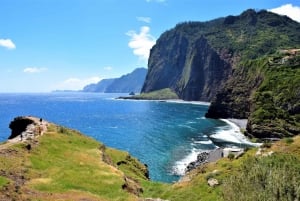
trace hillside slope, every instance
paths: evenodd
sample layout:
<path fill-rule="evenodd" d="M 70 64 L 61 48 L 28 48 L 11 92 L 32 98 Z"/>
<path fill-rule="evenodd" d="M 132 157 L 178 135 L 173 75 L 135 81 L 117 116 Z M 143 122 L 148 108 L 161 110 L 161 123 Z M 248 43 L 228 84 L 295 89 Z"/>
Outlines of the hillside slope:
<path fill-rule="evenodd" d="M 30 125 L 29 137 L 23 134 L 23 139 L 18 136 L 11 141 L 0 145 L 0 200 L 70 200 L 137 200 L 142 188 L 136 179 L 132 179 L 131 175 L 142 180 L 147 180 L 148 172 L 145 166 L 125 152 L 119 151 L 106 147 L 102 144 L 76 131 L 49 123 L 46 123 L 43 119 L 43 124 L 48 126 L 41 135 L 37 131 L 40 127 L 40 123 L 36 121 Z M 26 117 L 14 119 L 15 125 L 29 118 Z M 118 168 L 121 164 L 126 170 L 126 174 Z M 115 164 L 113 158 L 118 158 Z M 119 161 L 120 165 L 116 165 Z"/>

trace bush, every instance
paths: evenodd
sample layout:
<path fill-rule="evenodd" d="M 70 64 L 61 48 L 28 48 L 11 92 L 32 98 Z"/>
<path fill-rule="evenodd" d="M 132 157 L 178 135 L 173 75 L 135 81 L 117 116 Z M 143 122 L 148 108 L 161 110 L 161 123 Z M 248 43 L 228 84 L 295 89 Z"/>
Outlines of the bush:
<path fill-rule="evenodd" d="M 224 200 L 237 201 L 243 200 L 252 201 L 269 201 L 273 200 L 288 201 L 300 200 L 300 161 L 298 158 L 290 154 L 274 154 L 273 156 L 257 158 L 253 157 L 249 157 L 241 166 L 238 174 L 230 177 L 225 180 L 223 193 L 224 197 Z"/>
<path fill-rule="evenodd" d="M 228 156 L 228 159 L 233 160 L 235 157 L 236 156 L 232 153 L 231 152 Z"/>
<path fill-rule="evenodd" d="M 285 143 L 288 144 L 292 144 L 294 142 L 293 138 L 292 138 L 288 137 L 290 138 L 285 138 Z"/>
<path fill-rule="evenodd" d="M 271 142 L 266 142 L 262 144 L 261 147 L 264 148 L 271 148 L 272 144 Z"/>

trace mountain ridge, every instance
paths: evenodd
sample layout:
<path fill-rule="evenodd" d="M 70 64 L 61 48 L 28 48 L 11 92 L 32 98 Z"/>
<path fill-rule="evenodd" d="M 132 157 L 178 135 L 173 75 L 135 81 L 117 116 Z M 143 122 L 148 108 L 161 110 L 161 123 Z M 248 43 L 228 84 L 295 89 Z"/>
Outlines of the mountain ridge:
<path fill-rule="evenodd" d="M 283 75 L 285 70 L 274 70 L 275 68 L 282 69 L 286 68 L 290 76 L 294 74 L 293 78 L 295 83 L 300 83 L 299 73 L 298 54 L 292 55 L 283 51 L 300 48 L 300 24 L 285 16 L 281 16 L 264 10 L 257 11 L 250 9 L 237 16 L 229 16 L 205 22 L 189 22 L 181 23 L 161 35 L 156 44 L 151 50 L 148 65 L 148 72 L 141 92 L 147 93 L 165 88 L 169 88 L 177 94 L 182 100 L 195 100 L 212 102 L 206 116 L 212 118 L 250 118 L 247 128 L 247 134 L 257 137 L 281 137 L 299 134 L 300 130 L 295 128 L 299 127 L 299 111 L 295 114 L 290 113 L 288 108 L 282 103 L 271 104 L 277 108 L 275 115 L 265 115 L 271 108 L 262 110 L 262 104 L 256 104 L 255 95 L 257 90 L 261 89 L 261 85 L 265 85 L 271 76 L 275 79 L 284 79 Z M 295 93 L 295 97 L 288 95 L 289 83 L 284 83 L 279 81 L 272 83 L 278 88 L 286 89 L 283 96 L 290 97 L 291 101 L 281 97 L 280 101 L 289 101 L 285 104 L 293 103 L 291 107 L 297 107 L 295 102 L 300 102 L 300 94 Z M 289 56 L 294 57 L 286 63 L 275 65 L 269 65 L 268 61 L 274 57 L 283 60 Z M 263 118 L 273 117 L 261 123 L 256 121 Z M 300 90 L 299 86 L 295 84 L 296 90 Z M 268 90 L 272 91 L 272 87 L 268 86 Z M 260 98 L 264 102 L 268 99 Z M 275 98 L 277 95 L 272 92 Z"/>
<path fill-rule="evenodd" d="M 148 69 L 140 67 L 142 68 L 137 68 L 130 73 L 120 76 L 122 77 L 116 78 L 104 79 L 99 82 L 95 84 L 91 84 L 84 87 L 82 91 L 85 92 L 91 92 L 112 93 L 131 93 L 129 92 L 139 93 L 141 90 L 142 86 L 144 82 L 147 71 L 147 70 Z"/>

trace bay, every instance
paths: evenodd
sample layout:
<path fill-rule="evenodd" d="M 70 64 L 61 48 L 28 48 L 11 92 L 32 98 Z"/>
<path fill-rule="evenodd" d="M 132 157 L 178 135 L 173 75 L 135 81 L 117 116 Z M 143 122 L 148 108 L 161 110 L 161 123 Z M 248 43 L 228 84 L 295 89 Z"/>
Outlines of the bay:
<path fill-rule="evenodd" d="M 208 136 L 226 130 L 233 129 L 226 122 L 218 120 L 203 118 L 208 108 L 207 105 L 154 101 L 142 101 L 116 100 L 115 98 L 125 94 L 74 93 L 69 93 L 13 94 L 0 94 L 0 141 L 5 141 L 10 133 L 8 126 L 14 117 L 30 115 L 40 117 L 54 123 L 75 129 L 102 142 L 108 146 L 127 151 L 142 162 L 148 165 L 151 180 L 166 182 L 172 182 L 177 181 L 184 172 L 185 167 L 190 162 L 196 159 L 198 152 L 215 149 L 218 146 Z"/>

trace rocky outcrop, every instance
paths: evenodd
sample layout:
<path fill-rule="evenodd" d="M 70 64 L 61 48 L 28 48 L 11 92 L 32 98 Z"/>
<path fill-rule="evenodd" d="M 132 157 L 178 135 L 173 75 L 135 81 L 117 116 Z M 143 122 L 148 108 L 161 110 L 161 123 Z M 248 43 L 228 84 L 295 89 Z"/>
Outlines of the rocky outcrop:
<path fill-rule="evenodd" d="M 42 135 L 47 129 L 48 122 L 44 121 L 41 117 L 40 119 L 35 117 L 27 116 L 20 116 L 20 117 L 13 118 L 15 119 L 10 123 L 9 127 L 11 130 L 11 134 L 8 139 L 12 139 L 17 137 L 20 136 L 20 140 L 23 141 L 30 140 L 36 137 L 37 136 Z"/>
<path fill-rule="evenodd" d="M 10 139 L 15 138 L 15 137 L 20 135 L 21 133 L 22 135 L 22 132 L 26 131 L 27 127 L 32 124 L 34 123 L 34 121 L 26 117 L 16 117 L 9 125 L 10 130 L 11 128 L 11 134 L 8 139 Z"/>
<path fill-rule="evenodd" d="M 202 152 L 197 155 L 197 159 L 194 161 L 188 164 L 188 166 L 186 168 L 186 172 L 189 172 L 204 164 L 211 162 L 214 162 L 218 160 L 223 157 L 223 149 L 219 148 L 218 148 L 208 152 Z"/>

